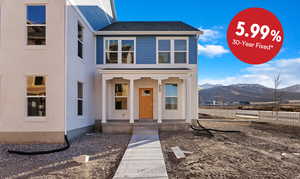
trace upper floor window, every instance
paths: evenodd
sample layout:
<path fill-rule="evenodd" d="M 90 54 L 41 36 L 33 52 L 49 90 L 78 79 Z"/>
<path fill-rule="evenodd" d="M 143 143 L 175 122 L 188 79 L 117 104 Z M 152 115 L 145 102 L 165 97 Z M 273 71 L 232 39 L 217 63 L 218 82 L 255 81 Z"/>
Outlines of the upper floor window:
<path fill-rule="evenodd" d="M 105 58 L 105 63 L 108 64 L 134 64 L 135 62 L 135 39 L 131 38 L 125 38 L 123 39 L 105 39 L 105 50 L 104 54 Z"/>
<path fill-rule="evenodd" d="M 83 31 L 84 27 L 79 23 L 81 22 L 78 22 L 77 30 L 78 34 L 77 37 L 78 35 L 78 57 L 83 58 Z"/>
<path fill-rule="evenodd" d="M 46 45 L 46 6 L 44 5 L 27 5 L 27 9 L 26 7 L 27 13 L 26 25 L 27 33 L 27 45 Z"/>
<path fill-rule="evenodd" d="M 176 64 L 180 63 L 184 64 L 188 62 L 188 39 L 186 38 L 174 38 L 165 37 L 161 38 L 158 38 L 157 43 L 157 60 L 159 64 Z"/>

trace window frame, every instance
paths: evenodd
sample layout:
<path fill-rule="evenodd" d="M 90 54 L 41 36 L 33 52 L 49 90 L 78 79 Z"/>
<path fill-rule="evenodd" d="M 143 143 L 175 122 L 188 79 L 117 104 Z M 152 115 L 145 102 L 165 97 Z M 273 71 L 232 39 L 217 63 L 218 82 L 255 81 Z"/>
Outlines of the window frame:
<path fill-rule="evenodd" d="M 47 87 L 48 75 L 44 74 L 26 74 L 25 77 L 25 110 L 25 116 L 27 121 L 46 121 L 48 113 L 47 110 L 48 107 L 47 102 L 48 94 Z M 34 96 L 30 95 L 28 97 L 27 92 L 27 83 L 28 77 L 34 77 L 34 80 L 37 77 L 42 77 L 40 76 L 44 77 L 45 83 L 45 91 L 46 95 L 39 95 Z M 45 116 L 29 116 L 28 113 L 28 98 L 45 98 Z M 40 86 L 42 85 L 37 85 Z M 33 82 L 34 84 L 34 81 Z"/>
<path fill-rule="evenodd" d="M 129 90 L 129 83 L 125 82 L 117 82 L 115 83 L 114 84 L 114 89 L 113 93 L 114 91 L 113 97 L 114 101 L 113 99 L 114 103 L 114 108 L 112 108 L 116 111 L 128 111 L 128 106 Z M 116 96 L 116 92 L 115 89 L 116 91 L 116 86 L 117 84 L 121 84 L 122 85 L 126 84 L 128 87 L 127 96 Z M 126 109 L 116 109 L 116 98 L 126 98 L 127 102 L 127 104 Z"/>
<path fill-rule="evenodd" d="M 136 64 L 136 37 L 104 37 L 103 40 L 103 64 L 114 65 L 129 65 Z M 123 51 L 122 48 L 122 41 L 124 40 L 133 40 L 134 42 L 134 50 L 132 51 Z M 122 63 L 122 53 L 125 52 L 133 52 L 134 56 L 133 61 L 134 62 L 129 64 L 125 63 Z M 117 40 L 118 42 L 118 50 L 116 51 L 107 51 L 106 48 L 106 41 L 110 41 L 108 40 Z M 106 60 L 106 53 L 117 53 L 117 57 L 118 63 L 107 63 Z"/>
<path fill-rule="evenodd" d="M 164 110 L 169 111 L 178 111 L 179 109 L 179 84 L 177 83 L 168 82 L 164 84 Z M 177 89 L 177 96 L 167 96 L 166 93 L 166 85 L 176 85 Z M 166 106 L 166 98 L 176 98 L 177 100 L 177 104 L 176 109 L 167 109 Z"/>
<path fill-rule="evenodd" d="M 48 8 L 48 3 L 46 2 L 41 2 L 33 3 L 29 2 L 31 3 L 26 3 L 24 4 L 25 8 L 25 16 L 24 14 L 25 20 L 24 19 L 25 25 L 25 42 L 25 46 L 28 48 L 43 48 L 47 47 L 48 42 L 47 33 L 48 30 L 47 25 L 48 20 L 47 16 Z M 45 24 L 27 24 L 27 7 L 30 6 L 45 6 Z M 45 44 L 43 45 L 29 45 L 28 42 L 28 29 L 29 25 L 31 27 L 37 26 L 38 27 L 45 27 Z"/>
<path fill-rule="evenodd" d="M 77 24 L 77 57 L 82 60 L 84 59 L 84 30 L 85 28 L 82 24 L 84 23 L 81 23 L 78 19 Z M 82 41 L 79 37 L 79 25 L 82 29 L 82 35 L 81 33 L 82 37 Z M 81 45 L 82 57 L 79 56 L 79 43 L 81 43 Z"/>
<path fill-rule="evenodd" d="M 160 65 L 170 64 L 174 64 L 178 65 L 183 64 L 189 64 L 189 37 L 156 37 L 156 64 L 162 64 Z M 167 51 L 160 51 L 159 48 L 159 40 L 170 40 L 170 63 L 159 63 L 159 52 L 169 52 Z M 184 63 L 175 63 L 175 52 L 185 52 L 186 54 L 186 62 Z M 180 50 L 175 50 L 175 40 L 186 40 L 186 51 Z"/>
<path fill-rule="evenodd" d="M 77 113 L 76 113 L 78 117 L 83 117 L 84 115 L 84 83 L 80 81 L 77 81 L 77 89 L 76 102 L 77 106 L 76 104 L 76 109 Z M 80 93 L 78 89 L 79 89 L 79 84 L 81 84 L 82 93 L 82 97 L 79 97 L 79 93 Z M 78 105 L 79 107 L 79 101 L 81 101 L 81 108 L 82 108 L 81 110 L 82 114 L 79 114 Z"/>

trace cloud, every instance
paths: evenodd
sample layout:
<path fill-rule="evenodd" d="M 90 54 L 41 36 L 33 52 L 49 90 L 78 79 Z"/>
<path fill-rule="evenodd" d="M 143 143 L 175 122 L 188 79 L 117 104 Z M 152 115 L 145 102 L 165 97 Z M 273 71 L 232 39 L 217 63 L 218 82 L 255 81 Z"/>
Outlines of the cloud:
<path fill-rule="evenodd" d="M 201 55 L 205 55 L 209 57 L 213 57 L 220 56 L 224 54 L 229 53 L 229 50 L 225 49 L 223 46 L 219 45 L 207 45 L 201 46 L 203 45 L 198 44 L 198 54 Z"/>
<path fill-rule="evenodd" d="M 274 75 L 281 73 L 281 88 L 297 84 L 300 84 L 300 58 L 293 58 L 291 59 L 285 59 L 275 60 L 265 64 L 259 65 L 254 65 L 250 67 L 243 69 L 243 74 L 239 75 L 226 77 L 221 79 L 200 79 L 198 83 L 203 84 L 208 83 L 213 84 L 219 84 L 228 85 L 241 83 L 242 84 L 252 84 L 257 83 L 269 87 L 273 87 L 273 81 Z"/>
<path fill-rule="evenodd" d="M 215 41 L 215 40 L 220 38 L 221 36 L 220 32 L 216 30 L 210 29 L 199 28 L 199 30 L 203 31 L 203 34 L 199 36 L 199 40 L 202 42 L 210 42 Z"/>

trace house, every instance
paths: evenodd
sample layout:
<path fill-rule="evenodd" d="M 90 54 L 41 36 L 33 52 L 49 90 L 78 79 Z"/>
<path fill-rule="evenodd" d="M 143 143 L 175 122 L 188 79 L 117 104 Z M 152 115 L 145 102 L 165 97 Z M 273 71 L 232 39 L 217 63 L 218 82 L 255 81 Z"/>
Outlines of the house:
<path fill-rule="evenodd" d="M 31 143 L 35 142 L 52 143 L 64 143 L 64 134 L 73 138 L 89 130 L 98 124 L 102 128 L 108 127 L 103 132 L 113 132 L 123 125 L 130 126 L 141 121 L 148 121 L 160 123 L 166 123 L 170 121 L 190 123 L 191 119 L 197 118 L 197 46 L 198 36 L 203 32 L 182 22 L 120 22 L 116 20 L 116 14 L 113 0 L 0 0 L 0 143 Z M 118 126 L 108 126 L 117 121 L 121 121 Z"/>

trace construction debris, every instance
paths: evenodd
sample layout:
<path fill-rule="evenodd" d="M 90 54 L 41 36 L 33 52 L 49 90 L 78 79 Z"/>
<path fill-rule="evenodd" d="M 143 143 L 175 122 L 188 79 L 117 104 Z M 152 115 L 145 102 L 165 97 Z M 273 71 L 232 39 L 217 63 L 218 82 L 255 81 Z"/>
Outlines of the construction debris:
<path fill-rule="evenodd" d="M 89 160 L 89 156 L 87 155 L 81 155 L 77 157 L 73 157 L 73 160 L 77 162 L 78 163 L 87 163 Z"/>

